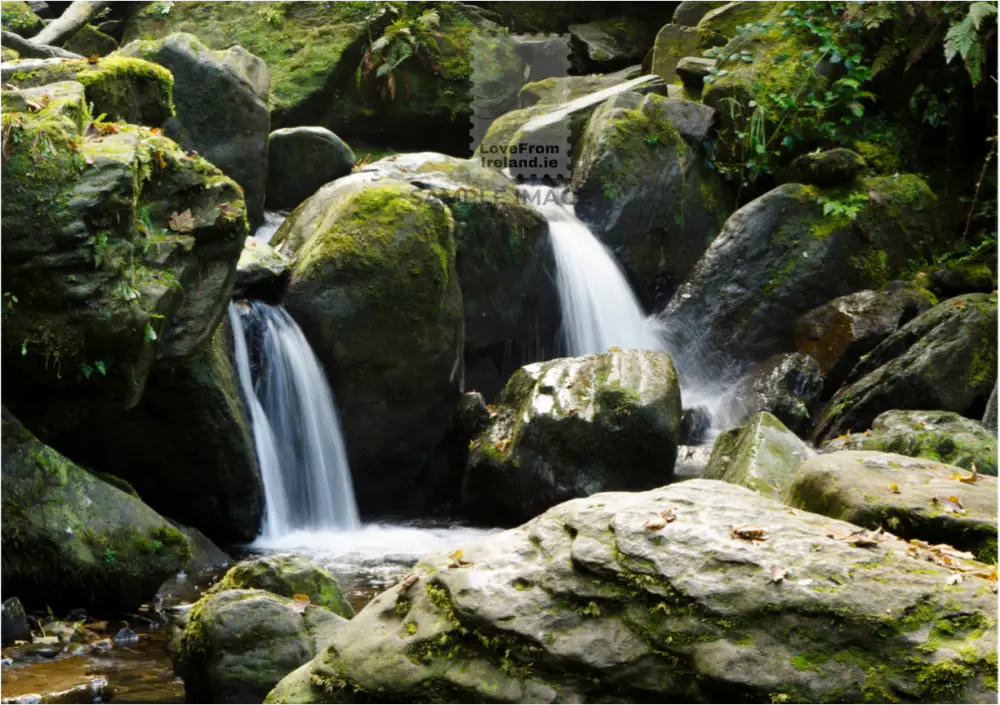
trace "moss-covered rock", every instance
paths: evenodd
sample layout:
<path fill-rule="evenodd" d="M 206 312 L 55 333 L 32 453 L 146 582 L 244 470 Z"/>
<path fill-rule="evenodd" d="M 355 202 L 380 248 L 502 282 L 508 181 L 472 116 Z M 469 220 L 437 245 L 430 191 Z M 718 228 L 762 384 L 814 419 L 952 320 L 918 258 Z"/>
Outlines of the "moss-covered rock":
<path fill-rule="evenodd" d="M 957 477 L 968 477 L 967 473 L 951 465 L 889 453 L 845 450 L 816 456 L 801 466 L 787 492 L 787 501 L 792 506 L 875 529 L 880 527 L 904 538 L 921 540 L 934 544 L 944 543 L 974 553 L 982 562 L 995 563 L 997 559 L 997 482 L 995 478 L 981 476 L 972 484 L 958 482 Z"/>
<path fill-rule="evenodd" d="M 268 154 L 267 205 L 269 210 L 293 209 L 327 183 L 352 172 L 356 159 L 352 149 L 335 134 L 322 127 L 296 127 L 277 130 L 271 133 L 268 140 Z"/>
<path fill-rule="evenodd" d="M 63 48 L 67 50 L 85 57 L 105 56 L 115 51 L 118 47 L 118 42 L 112 37 L 100 31 L 92 25 L 87 24 L 82 27 L 68 40 L 63 44 Z"/>
<path fill-rule="evenodd" d="M 738 1 L 727 3 L 709 10 L 699 21 L 697 25 L 702 44 L 723 44 L 739 34 L 739 28 L 756 22 L 774 14 L 776 7 L 780 9 L 781 3 L 767 2 Z"/>
<path fill-rule="evenodd" d="M 719 418 L 726 424 L 740 424 L 745 419 L 761 411 L 769 412 L 795 433 L 804 435 L 808 429 L 812 418 L 820 403 L 824 384 L 819 364 L 813 357 L 799 353 L 788 353 L 774 356 L 756 366 L 727 393 L 720 404 Z"/>
<path fill-rule="evenodd" d="M 509 524 L 528 519 L 563 500 L 602 491 L 644 489 L 670 482 L 676 457 L 681 417 L 680 390 L 670 357 L 666 353 L 628 350 L 537 363 L 523 367 L 511 377 L 494 407 L 489 426 L 471 442 L 462 495 L 463 512 L 479 519 Z"/>
<path fill-rule="evenodd" d="M 676 337 L 675 349 L 686 351 L 679 362 L 683 374 L 686 361 L 711 370 L 716 355 L 721 366 L 731 367 L 733 358 L 757 360 L 794 348 L 794 322 L 799 316 L 833 298 L 869 288 L 879 289 L 934 249 L 942 235 L 937 225 L 935 196 L 920 177 L 911 174 L 862 179 L 856 188 L 819 190 L 811 186 L 785 183 L 735 211 L 663 313 Z M 822 215 L 825 201 L 849 199 L 856 192 L 863 201 L 855 217 Z"/>
<path fill-rule="evenodd" d="M 843 450 L 874 450 L 890 452 L 911 457 L 930 459 L 970 470 L 974 467 L 979 473 L 997 476 L 997 437 L 981 424 L 952 412 L 940 411 L 904 411 L 890 410 L 878 416 L 868 432 L 847 434 L 827 442 L 823 447 L 824 452 Z"/>
<path fill-rule="evenodd" d="M 714 111 L 691 101 L 625 92 L 603 103 L 591 116 L 576 148 L 572 185 L 576 214 L 591 226 L 597 236 L 611 248 L 647 300 L 662 307 L 707 248 L 728 217 L 733 202 L 718 175 L 705 168 L 701 147 L 714 118 Z"/>
<path fill-rule="evenodd" d="M 226 308 L 247 227 L 239 188 L 205 160 L 185 154 L 174 142 L 150 130 L 122 123 L 87 123 L 86 100 L 82 84 L 66 82 L 4 93 L 3 131 L 8 144 L 3 163 L 3 273 L 7 304 L 3 311 L 3 360 L 14 371 L 3 396 L 13 411 L 39 430 L 37 409 L 73 397 L 81 414 L 87 399 L 99 399 L 126 407 L 136 405 L 154 361 L 172 365 L 195 358 L 207 344 Z M 64 413 L 76 413 L 63 402 Z"/>
<path fill-rule="evenodd" d="M 3 70 L 3 82 L 19 88 L 30 88 L 63 81 L 76 81 L 84 86 L 87 103 L 93 105 L 94 117 L 102 115 L 109 121 L 122 121 L 150 127 L 162 127 L 174 113 L 173 96 L 174 81 L 170 72 L 153 63 L 131 58 L 115 56 L 105 58 L 95 63 L 85 60 L 43 59 L 27 59 L 5 66 Z"/>
<path fill-rule="evenodd" d="M 285 305 L 299 323 L 326 370 L 337 399 L 359 503 L 362 507 L 392 507 L 408 502 L 418 504 L 443 487 L 440 478 L 424 476 L 433 450 L 445 435 L 458 400 L 462 357 L 462 294 L 455 268 L 455 221 L 446 205 L 407 183 L 385 180 L 369 185 L 360 179 L 342 179 L 326 186 L 290 214 L 275 239 L 286 241 L 294 262 Z"/>
<path fill-rule="evenodd" d="M 291 265 L 289 259 L 266 244 L 255 238 L 247 238 L 238 265 L 237 275 L 233 293 L 233 298 L 255 298 L 267 301 L 277 302 L 281 300 L 291 274 Z"/>
<path fill-rule="evenodd" d="M 310 660 L 347 622 L 325 608 L 260 590 L 228 589 L 207 594 L 192 608 L 177 651 L 173 654 L 176 671 L 184 679 L 186 699 L 206 702 L 227 703 L 260 702 L 282 677 Z"/>
<path fill-rule="evenodd" d="M 685 57 L 700 54 L 697 28 L 672 24 L 667 24 L 660 29 L 655 39 L 651 64 L 651 71 L 669 84 L 673 84 L 677 77 L 676 68 L 679 61 Z"/>
<path fill-rule="evenodd" d="M 5 0 L 2 5 L 2 11 L 0 11 L 0 22 L 4 31 L 9 31 L 25 38 L 33 37 L 45 26 L 43 21 L 30 8 L 28 3 L 21 0 Z"/>
<path fill-rule="evenodd" d="M 836 392 L 857 363 L 887 337 L 918 315 L 937 304 L 937 298 L 929 291 L 920 287 L 895 282 L 881 291 L 866 290 L 837 298 L 801 316 L 795 323 L 796 350 L 817 359 L 824 377 L 827 398 Z"/>
<path fill-rule="evenodd" d="M 291 673 L 266 698 L 269 703 L 312 703 L 366 698 L 399 702 L 617 702 L 738 700 L 742 702 L 990 701 L 995 691 L 997 606 L 989 579 L 971 576 L 950 587 L 945 567 L 907 555 L 907 543 L 891 537 L 869 549 L 838 540 L 859 527 L 792 508 L 740 487 L 716 481 L 693 480 L 642 493 L 604 493 L 564 503 L 517 529 L 437 552 L 419 562 L 408 579 L 382 593 L 334 636 L 331 645 L 308 666 Z M 764 529 L 759 541 L 733 533 L 749 523 Z"/>
<path fill-rule="evenodd" d="M 673 24 L 681 26 L 696 26 L 703 17 L 710 11 L 728 4 L 726 2 L 722 2 L 707 0 L 685 0 L 677 5 L 671 20 Z"/>
<path fill-rule="evenodd" d="M 980 418 L 997 381 L 997 295 L 968 294 L 944 302 L 918 316 L 882 342 L 855 367 L 843 386 L 825 407 L 812 434 L 813 439 L 825 441 L 849 432 L 866 430 L 882 412 L 893 409 L 933 409 L 954 412 L 970 418 Z"/>
<path fill-rule="evenodd" d="M 0 50 L 0 60 L 5 63 L 18 60 L 20 58 L 20 54 L 16 50 L 6 47 L 2 47 Z"/>
<path fill-rule="evenodd" d="M 588 71 L 601 72 L 623 68 L 630 65 L 640 63 L 652 45 L 655 34 L 655 26 L 636 18 L 626 17 L 616 17 L 594 22 L 569 25 L 568 29 L 578 56 L 577 61 L 578 68 Z"/>
<path fill-rule="evenodd" d="M 728 429 L 718 436 L 713 446 L 712 453 L 703 475 L 705 479 L 720 480 L 748 488 L 774 499 L 780 500 L 791 483 L 799 466 L 815 453 L 772 414 L 764 411 L 754 415 L 742 425 Z"/>
<path fill-rule="evenodd" d="M 844 148 L 836 148 L 830 150 L 802 155 L 793 160 L 781 177 L 782 181 L 814 185 L 822 187 L 838 186 L 852 183 L 867 171 L 867 163 L 859 154 Z"/>
<path fill-rule="evenodd" d="M 213 594 L 232 589 L 250 589 L 261 590 L 292 599 L 297 595 L 308 595 L 311 604 L 326 608 L 341 617 L 348 619 L 354 616 L 354 610 L 345 598 L 335 577 L 327 571 L 301 556 L 289 554 L 257 558 L 239 563 L 230 569 L 220 581 L 211 587 L 209 593 Z"/>
<path fill-rule="evenodd" d="M 6 595 L 17 595 L 31 607 L 65 610 L 85 604 L 90 608 L 131 611 L 153 596 L 160 584 L 185 566 L 190 556 L 189 540 L 143 502 L 88 473 L 48 446 L 42 444 L 4 406 L 2 416 L 2 538 L 4 553 L 3 590 Z"/>

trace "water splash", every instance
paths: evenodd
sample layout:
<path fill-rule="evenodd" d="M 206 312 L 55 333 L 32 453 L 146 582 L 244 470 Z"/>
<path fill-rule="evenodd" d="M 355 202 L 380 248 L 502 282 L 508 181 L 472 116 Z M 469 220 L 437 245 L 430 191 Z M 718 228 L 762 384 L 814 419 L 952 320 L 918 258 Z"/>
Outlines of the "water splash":
<path fill-rule="evenodd" d="M 251 413 L 266 502 L 262 538 L 273 540 L 296 530 L 353 530 L 360 526 L 345 447 L 328 382 L 301 329 L 284 309 L 255 301 L 243 306 L 246 314 L 241 316 L 237 304 L 230 304 L 230 319 L 233 325 L 238 375 Z M 247 340 L 256 341 L 258 354 L 256 389 L 253 384 Z"/>

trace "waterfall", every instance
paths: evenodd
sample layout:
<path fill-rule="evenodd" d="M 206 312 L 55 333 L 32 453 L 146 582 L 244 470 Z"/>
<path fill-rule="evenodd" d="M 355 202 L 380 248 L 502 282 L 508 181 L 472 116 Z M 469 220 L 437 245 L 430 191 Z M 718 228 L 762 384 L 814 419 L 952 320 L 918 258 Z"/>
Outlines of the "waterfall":
<path fill-rule="evenodd" d="M 652 350 L 663 350 L 664 346 L 652 323 L 644 314 L 622 270 L 611 253 L 575 215 L 571 206 L 563 202 L 565 192 L 539 186 L 538 198 L 531 198 L 547 221 L 557 269 L 557 284 L 563 320 L 563 332 L 567 353 L 572 356 L 603 352 L 612 347 Z"/>
<path fill-rule="evenodd" d="M 233 332 L 237 373 L 251 418 L 266 502 L 262 538 L 274 539 L 296 530 L 351 530 L 360 526 L 345 448 L 331 392 L 326 378 L 301 329 L 284 309 L 255 301 L 245 305 L 248 312 L 241 316 L 238 304 L 230 304 L 229 314 Z M 257 379 L 254 385 L 248 341 L 256 341 Z"/>

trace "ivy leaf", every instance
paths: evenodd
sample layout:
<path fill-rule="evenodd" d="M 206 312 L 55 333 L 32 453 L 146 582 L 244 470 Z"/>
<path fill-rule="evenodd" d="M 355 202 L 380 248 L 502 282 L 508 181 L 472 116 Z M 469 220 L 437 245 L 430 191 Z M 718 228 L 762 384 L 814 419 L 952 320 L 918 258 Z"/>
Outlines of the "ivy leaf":
<path fill-rule="evenodd" d="M 106 376 L 106 369 L 104 361 L 95 361 L 95 366 L 97 370 L 102 376 Z"/>
<path fill-rule="evenodd" d="M 89 364 L 85 363 L 80 363 L 80 368 L 86 378 L 89 379 L 93 372 L 93 368 Z"/>
<path fill-rule="evenodd" d="M 147 322 L 145 327 L 144 336 L 144 342 L 152 342 L 156 341 L 158 336 L 152 326 Z"/>
<path fill-rule="evenodd" d="M 168 219 L 168 226 L 173 230 L 177 232 L 190 232 L 194 230 L 197 224 L 190 210 L 189 208 L 182 213 L 173 212 Z"/>

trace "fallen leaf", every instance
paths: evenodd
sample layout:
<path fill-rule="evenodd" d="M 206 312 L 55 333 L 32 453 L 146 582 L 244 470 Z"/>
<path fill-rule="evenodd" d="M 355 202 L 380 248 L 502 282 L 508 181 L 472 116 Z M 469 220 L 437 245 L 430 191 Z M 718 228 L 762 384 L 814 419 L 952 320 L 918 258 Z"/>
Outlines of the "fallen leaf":
<path fill-rule="evenodd" d="M 29 99 L 25 99 L 25 105 L 31 110 L 36 112 L 42 109 L 42 105 L 36 101 Z"/>
<path fill-rule="evenodd" d="M 162 134 L 162 130 L 163 129 L 154 127 L 150 129 L 150 134 L 156 136 L 156 135 L 160 135 Z"/>
<path fill-rule="evenodd" d="M 293 595 L 292 609 L 300 614 L 304 612 L 307 609 L 311 602 L 309 596 L 301 593 L 297 593 Z"/>
<path fill-rule="evenodd" d="M 736 527 L 731 527 L 731 538 L 754 542 L 758 542 L 766 540 L 765 530 L 761 528 L 747 525 Z"/>
<path fill-rule="evenodd" d="M 168 224 L 171 229 L 177 232 L 190 232 L 194 230 L 197 224 L 189 209 L 179 214 L 175 212 L 171 214 L 168 220 Z"/>
<path fill-rule="evenodd" d="M 463 559 L 463 551 L 459 549 L 448 555 L 448 557 L 452 559 L 452 562 L 448 564 L 448 568 L 458 568 L 472 565 L 472 563 Z"/>
<path fill-rule="evenodd" d="M 608 352 L 620 352 L 620 347 L 618 346 L 613 346 L 608 349 Z"/>
<path fill-rule="evenodd" d="M 872 435 L 872 431 L 870 430 L 866 430 L 864 435 L 867 437 L 871 437 Z"/>
<path fill-rule="evenodd" d="M 652 532 L 659 531 L 667 526 L 667 521 L 661 516 L 657 515 L 648 520 L 644 525 L 645 531 Z"/>
<path fill-rule="evenodd" d="M 88 63 L 99 63 L 101 58 L 99 54 L 93 54 L 87 58 Z"/>
<path fill-rule="evenodd" d="M 156 153 L 159 165 L 161 169 L 167 169 L 167 164 L 164 158 L 162 151 L 158 150 Z"/>
<path fill-rule="evenodd" d="M 108 620 L 104 620 L 83 624 L 84 628 L 94 631 L 102 631 L 106 629 L 108 624 Z"/>
<path fill-rule="evenodd" d="M 978 470 L 974 462 L 972 464 L 971 475 L 966 476 L 962 476 L 958 475 L 953 478 L 956 479 L 960 482 L 966 484 L 974 484 L 979 480 Z"/>
<path fill-rule="evenodd" d="M 666 523 L 670 523 L 676 520 L 677 517 L 674 509 L 670 508 L 662 511 L 658 514 Z"/>
<path fill-rule="evenodd" d="M 936 496 L 931 498 L 931 502 L 935 505 L 940 507 L 944 513 L 960 515 L 965 514 L 966 511 L 957 496 L 952 496 L 942 499 Z"/>
<path fill-rule="evenodd" d="M 788 574 L 788 568 L 775 564 L 770 567 L 771 578 L 773 582 L 778 583 L 784 581 Z"/>
<path fill-rule="evenodd" d="M 578 408 L 571 408 L 567 413 L 567 417 L 571 417 L 579 413 L 580 409 Z"/>
<path fill-rule="evenodd" d="M 890 492 L 894 494 L 899 494 L 901 493 L 900 489 L 896 483 L 890 483 L 888 487 Z"/>
<path fill-rule="evenodd" d="M 845 536 L 840 536 L 833 534 L 828 534 L 828 537 L 843 541 L 860 548 L 869 548 L 877 546 L 880 542 L 884 541 L 888 536 L 881 528 L 874 532 L 866 529 L 861 529 Z"/>

